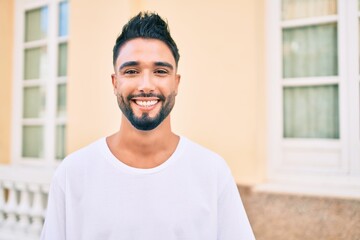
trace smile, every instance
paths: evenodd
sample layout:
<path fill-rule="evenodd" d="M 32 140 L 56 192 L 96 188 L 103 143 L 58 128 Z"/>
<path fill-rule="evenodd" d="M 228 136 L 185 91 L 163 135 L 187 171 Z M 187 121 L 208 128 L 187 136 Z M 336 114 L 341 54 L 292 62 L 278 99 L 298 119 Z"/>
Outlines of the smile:
<path fill-rule="evenodd" d="M 158 100 L 151 100 L 147 101 L 139 100 L 135 100 L 135 103 L 140 106 L 143 107 L 151 107 L 158 103 Z"/>

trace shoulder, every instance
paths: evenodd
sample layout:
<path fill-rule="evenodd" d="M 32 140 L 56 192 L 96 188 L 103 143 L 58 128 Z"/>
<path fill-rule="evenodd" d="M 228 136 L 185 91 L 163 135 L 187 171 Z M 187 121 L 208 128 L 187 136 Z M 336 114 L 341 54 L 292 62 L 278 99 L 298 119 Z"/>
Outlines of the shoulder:
<path fill-rule="evenodd" d="M 79 164 L 83 164 L 100 155 L 101 155 L 105 146 L 105 138 L 101 138 L 84 147 L 68 155 L 63 161 L 63 165 L 68 166 Z"/>
<path fill-rule="evenodd" d="M 215 187 L 218 197 L 223 192 L 227 185 L 235 187 L 234 180 L 231 171 L 226 162 L 220 155 L 213 151 L 205 147 L 186 138 L 183 138 L 184 142 L 184 153 L 183 155 L 185 164 L 183 164 L 187 166 L 187 176 L 195 176 L 192 183 L 198 182 L 194 179 L 198 179 L 200 183 L 206 182 L 207 187 L 211 186 Z"/>
<path fill-rule="evenodd" d="M 182 141 L 184 142 L 185 156 L 194 164 L 198 164 L 203 168 L 207 169 L 212 168 L 216 169 L 219 174 L 227 174 L 230 172 L 226 162 L 222 156 L 215 152 L 185 137 L 182 137 Z"/>
<path fill-rule="evenodd" d="M 208 157 L 212 158 L 221 159 L 221 156 L 213 151 L 191 140 L 187 138 L 182 136 L 181 138 L 184 144 L 184 148 L 189 152 L 190 151 L 195 155 L 196 155 L 199 157 Z"/>
<path fill-rule="evenodd" d="M 105 138 L 101 138 L 94 142 L 68 155 L 60 164 L 56 170 L 54 177 L 57 178 L 61 178 L 70 172 L 85 171 L 89 166 L 93 166 L 93 163 L 97 161 L 102 158 L 102 154 L 104 150 L 105 144 Z"/>

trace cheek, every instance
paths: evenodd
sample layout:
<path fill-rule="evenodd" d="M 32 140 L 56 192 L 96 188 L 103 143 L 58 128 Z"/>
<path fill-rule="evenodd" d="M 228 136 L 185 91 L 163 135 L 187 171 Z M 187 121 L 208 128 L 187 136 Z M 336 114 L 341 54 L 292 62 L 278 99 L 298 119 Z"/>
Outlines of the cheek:
<path fill-rule="evenodd" d="M 164 91 L 170 92 L 177 91 L 178 84 L 173 80 L 168 80 L 170 81 L 166 81 L 159 83 L 159 89 L 163 90 Z"/>
<path fill-rule="evenodd" d="M 129 90 L 133 88 L 134 87 L 130 85 L 132 84 L 125 82 L 118 82 L 117 86 L 115 90 L 116 92 L 121 93 L 125 93 L 131 91 Z"/>

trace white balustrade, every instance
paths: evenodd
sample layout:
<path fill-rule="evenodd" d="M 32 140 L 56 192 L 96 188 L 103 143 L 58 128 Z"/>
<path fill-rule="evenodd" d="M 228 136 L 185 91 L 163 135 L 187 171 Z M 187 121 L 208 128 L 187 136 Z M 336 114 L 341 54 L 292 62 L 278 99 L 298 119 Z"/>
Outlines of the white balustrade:
<path fill-rule="evenodd" d="M 32 167 L 6 166 L 0 164 L 0 240 L 34 240 L 39 238 L 44 220 L 46 201 L 51 179 L 53 173 L 53 169 L 40 169 Z"/>
<path fill-rule="evenodd" d="M 31 190 L 33 193 L 33 204 L 31 210 L 32 222 L 31 229 L 31 233 L 34 235 L 40 235 L 41 229 L 42 229 L 43 221 L 45 210 L 44 204 L 42 201 L 42 196 L 41 187 L 38 185 L 33 185 L 31 186 Z"/>
<path fill-rule="evenodd" d="M 16 183 L 16 187 L 19 191 L 20 196 L 20 200 L 17 211 L 19 220 L 18 223 L 18 232 L 24 234 L 26 234 L 30 225 L 30 199 L 29 194 L 26 183 Z"/>
<path fill-rule="evenodd" d="M 5 181 L 4 184 L 6 190 L 7 188 L 8 194 L 8 198 L 5 204 L 4 209 L 6 217 L 4 227 L 7 231 L 11 231 L 10 232 L 15 230 L 15 225 L 17 221 L 16 216 L 17 199 L 16 192 L 14 185 L 14 183 L 10 181 Z"/>

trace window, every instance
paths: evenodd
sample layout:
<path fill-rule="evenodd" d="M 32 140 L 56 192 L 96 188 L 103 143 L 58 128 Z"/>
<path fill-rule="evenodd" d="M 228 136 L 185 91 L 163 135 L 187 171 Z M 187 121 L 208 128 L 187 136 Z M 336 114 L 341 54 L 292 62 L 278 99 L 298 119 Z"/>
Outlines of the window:
<path fill-rule="evenodd" d="M 66 153 L 66 103 L 67 81 L 68 25 L 69 5 L 68 1 L 62 0 L 41 1 L 37 0 L 16 0 L 16 22 L 14 78 L 14 105 L 13 154 L 15 161 L 26 163 L 52 164 L 64 157 Z"/>
<path fill-rule="evenodd" d="M 360 123 L 359 119 L 360 105 L 359 44 L 360 16 L 360 0 L 268 0 L 268 14 L 267 23 L 268 51 L 267 62 L 269 77 L 268 85 L 269 103 L 269 178 L 277 180 L 294 180 L 298 182 L 311 179 L 311 183 L 332 183 L 340 179 L 344 182 L 358 182 L 360 175 Z"/>

